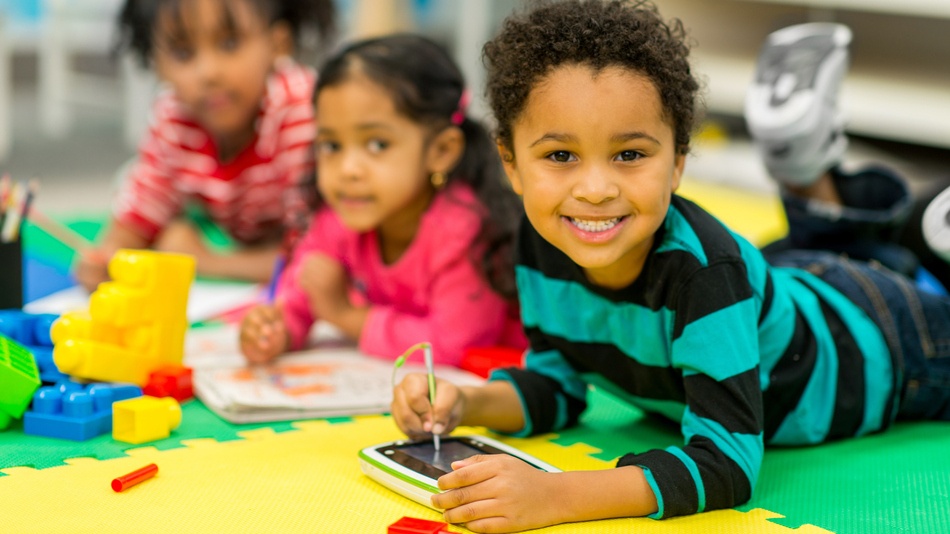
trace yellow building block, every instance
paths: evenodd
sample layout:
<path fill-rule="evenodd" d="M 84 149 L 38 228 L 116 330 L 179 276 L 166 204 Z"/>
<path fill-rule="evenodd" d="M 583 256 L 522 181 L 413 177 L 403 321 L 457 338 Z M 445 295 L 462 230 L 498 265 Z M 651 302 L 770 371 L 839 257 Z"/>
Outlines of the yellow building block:
<path fill-rule="evenodd" d="M 142 396 L 113 403 L 113 438 L 118 441 L 136 444 L 159 440 L 169 437 L 170 432 L 180 425 L 182 416 L 179 403 L 172 397 L 159 398 L 148 396 Z"/>
<path fill-rule="evenodd" d="M 153 251 L 121 249 L 115 254 L 108 265 L 112 281 L 101 284 L 91 296 L 89 310 L 63 314 L 52 326 L 51 335 L 54 345 L 54 361 L 61 372 L 81 378 L 106 381 L 130 382 L 141 386 L 146 383 L 150 372 L 166 364 L 180 364 L 183 356 L 185 333 L 188 327 L 187 314 L 188 293 L 195 274 L 195 261 L 191 256 Z"/>

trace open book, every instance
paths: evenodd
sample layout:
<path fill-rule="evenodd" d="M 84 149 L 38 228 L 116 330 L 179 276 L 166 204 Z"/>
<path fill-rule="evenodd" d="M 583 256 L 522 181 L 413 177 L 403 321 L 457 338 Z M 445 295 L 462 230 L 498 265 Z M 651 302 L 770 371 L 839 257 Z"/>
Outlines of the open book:
<path fill-rule="evenodd" d="M 393 362 L 382 359 L 366 356 L 353 347 L 331 342 L 310 350 L 281 356 L 274 363 L 264 366 L 246 366 L 240 356 L 220 351 L 217 356 L 210 357 L 208 352 L 201 353 L 189 352 L 185 362 L 193 367 L 195 393 L 211 410 L 230 422 L 245 423 L 384 413 L 389 411 L 392 395 Z M 453 367 L 436 366 L 435 375 L 459 385 L 475 385 L 483 382 L 482 378 Z M 425 372 L 421 354 L 411 356 L 408 363 L 397 370 L 397 383 L 406 373 Z M 206 349 L 214 342 L 208 338 L 223 332 L 207 332 L 203 341 Z M 201 346 L 202 342 L 191 339 L 191 347 Z"/>

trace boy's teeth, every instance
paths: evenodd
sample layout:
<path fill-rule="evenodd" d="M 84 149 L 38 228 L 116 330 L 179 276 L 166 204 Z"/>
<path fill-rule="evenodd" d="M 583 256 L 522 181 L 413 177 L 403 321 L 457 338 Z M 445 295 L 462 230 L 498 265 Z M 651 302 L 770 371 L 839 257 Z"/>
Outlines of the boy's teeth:
<path fill-rule="evenodd" d="M 620 221 L 620 217 L 610 219 L 594 221 L 570 218 L 571 223 L 580 229 L 589 232 L 600 232 L 608 230 L 616 225 Z"/>

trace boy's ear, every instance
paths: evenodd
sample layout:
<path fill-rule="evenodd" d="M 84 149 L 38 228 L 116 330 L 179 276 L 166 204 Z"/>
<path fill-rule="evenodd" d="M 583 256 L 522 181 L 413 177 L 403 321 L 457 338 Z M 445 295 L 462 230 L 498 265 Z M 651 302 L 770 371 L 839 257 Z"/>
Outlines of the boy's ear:
<path fill-rule="evenodd" d="M 671 179 L 671 192 L 675 192 L 678 188 L 681 182 L 683 172 L 685 167 L 686 155 L 685 153 L 677 153 L 675 157 L 674 164 L 673 175 Z"/>
<path fill-rule="evenodd" d="M 523 186 L 520 175 L 518 171 L 513 152 L 506 147 L 502 142 L 498 141 L 496 145 L 502 164 L 503 168 L 511 186 L 513 191 L 520 196 L 522 195 Z"/>
<path fill-rule="evenodd" d="M 275 57 L 288 56 L 292 56 L 294 52 L 294 47 L 293 34 L 289 25 L 285 22 L 281 20 L 274 23 L 270 29 L 270 34 L 273 48 L 275 52 Z"/>
<path fill-rule="evenodd" d="M 463 154 L 465 149 L 465 140 L 464 135 L 460 128 L 452 126 L 444 129 L 436 135 L 428 145 L 426 157 L 426 167 L 429 172 L 437 172 L 448 173 L 457 165 Z"/>

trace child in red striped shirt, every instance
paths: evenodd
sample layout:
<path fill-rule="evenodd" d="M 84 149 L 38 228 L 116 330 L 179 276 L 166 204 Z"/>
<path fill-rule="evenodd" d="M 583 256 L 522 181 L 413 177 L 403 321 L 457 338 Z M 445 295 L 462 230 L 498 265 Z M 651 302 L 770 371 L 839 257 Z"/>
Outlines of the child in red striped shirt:
<path fill-rule="evenodd" d="M 261 281 L 268 279 L 288 225 L 306 219 L 314 166 L 312 143 L 316 132 L 311 101 L 316 73 L 291 59 L 301 35 L 314 30 L 325 42 L 334 32 L 335 12 L 332 0 L 297 2 L 290 0 L 204 0 L 193 2 L 127 0 L 119 18 L 123 48 L 129 48 L 154 69 L 167 87 L 156 97 L 149 129 L 140 144 L 139 153 L 116 199 L 112 220 L 97 248 L 83 254 L 76 271 L 77 278 L 89 291 L 108 278 L 104 265 L 118 248 L 152 248 L 195 255 L 199 275 Z M 233 252 L 221 253 L 208 249 L 198 229 L 180 218 L 187 205 L 194 204 L 238 243 Z"/>

